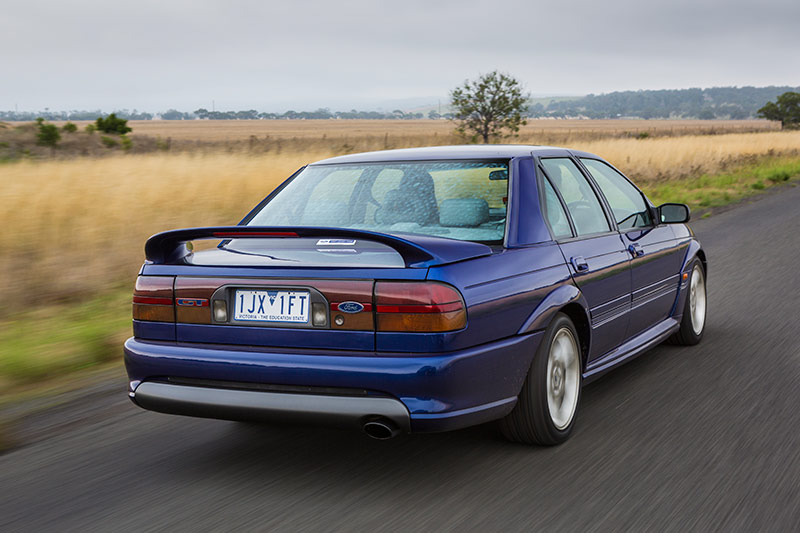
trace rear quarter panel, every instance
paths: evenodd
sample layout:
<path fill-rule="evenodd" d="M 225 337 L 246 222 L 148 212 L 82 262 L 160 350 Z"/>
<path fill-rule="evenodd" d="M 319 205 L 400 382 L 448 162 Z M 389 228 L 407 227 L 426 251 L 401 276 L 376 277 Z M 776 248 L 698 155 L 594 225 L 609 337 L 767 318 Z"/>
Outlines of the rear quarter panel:
<path fill-rule="evenodd" d="M 428 279 L 448 283 L 456 287 L 463 294 L 468 310 L 467 327 L 461 331 L 439 335 L 379 333 L 377 337 L 377 349 L 392 351 L 414 351 L 426 349 L 431 350 L 455 350 L 517 335 L 540 304 L 552 291 L 565 284 L 571 284 L 570 275 L 558 246 L 554 243 L 546 243 L 523 248 L 506 249 L 491 256 L 429 269 Z"/>

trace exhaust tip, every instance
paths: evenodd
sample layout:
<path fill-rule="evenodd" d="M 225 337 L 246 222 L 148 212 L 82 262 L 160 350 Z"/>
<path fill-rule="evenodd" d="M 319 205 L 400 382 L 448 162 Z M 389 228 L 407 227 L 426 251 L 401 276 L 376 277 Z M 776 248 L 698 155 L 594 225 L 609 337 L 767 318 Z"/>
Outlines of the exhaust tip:
<path fill-rule="evenodd" d="M 364 424 L 363 429 L 369 436 L 378 440 L 388 440 L 398 435 L 400 431 L 393 423 L 387 420 L 377 420 L 375 421 L 371 421 Z"/>

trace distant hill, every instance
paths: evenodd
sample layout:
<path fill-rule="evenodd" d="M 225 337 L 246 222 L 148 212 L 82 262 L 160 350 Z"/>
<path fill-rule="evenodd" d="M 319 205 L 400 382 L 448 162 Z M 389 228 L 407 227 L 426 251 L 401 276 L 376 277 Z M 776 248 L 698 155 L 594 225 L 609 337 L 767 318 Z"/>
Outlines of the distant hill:
<path fill-rule="evenodd" d="M 530 109 L 530 117 L 645 118 L 743 119 L 755 117 L 758 109 L 781 94 L 788 91 L 800 91 L 800 87 L 748 87 L 718 87 L 705 89 L 647 90 L 615 92 L 567 100 L 555 100 L 548 103 L 532 102 Z"/>

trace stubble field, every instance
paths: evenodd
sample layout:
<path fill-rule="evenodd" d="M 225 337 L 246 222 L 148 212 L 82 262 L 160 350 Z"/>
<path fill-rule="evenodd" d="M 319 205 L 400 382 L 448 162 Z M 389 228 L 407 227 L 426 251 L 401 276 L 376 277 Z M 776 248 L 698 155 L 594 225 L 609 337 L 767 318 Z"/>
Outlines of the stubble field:
<path fill-rule="evenodd" d="M 461 144 L 466 140 L 454 134 L 454 124 L 447 120 L 239 120 L 205 121 L 131 121 L 133 146 L 131 153 L 145 153 L 154 151 L 183 152 L 262 154 L 289 153 L 303 154 L 332 153 L 336 154 L 419 146 Z M 760 120 L 719 121 L 715 120 L 545 120 L 530 120 L 510 142 L 523 144 L 571 146 L 578 142 L 615 138 L 654 138 L 694 135 L 714 135 L 732 133 L 753 133 L 777 131 L 780 127 L 776 123 Z M 115 150 L 104 150 L 91 149 L 87 152 L 94 156 L 112 154 Z M 76 122 L 81 129 L 89 122 Z M 57 151 L 50 157 L 64 157 Z M 74 139 L 66 135 L 64 141 Z"/>
<path fill-rule="evenodd" d="M 221 121 L 130 121 L 135 135 L 169 137 L 175 140 L 204 141 L 227 141 L 248 140 L 250 136 L 263 137 L 267 136 L 279 139 L 315 139 L 323 136 L 349 138 L 374 137 L 381 140 L 388 134 L 390 141 L 393 137 L 404 138 L 452 137 L 453 123 L 447 120 L 274 120 L 252 121 L 225 120 Z M 679 135 L 703 133 L 744 132 L 769 131 L 779 129 L 777 123 L 760 120 L 736 120 L 728 121 L 706 120 L 573 120 L 529 119 L 527 124 L 520 129 L 519 138 L 524 142 L 537 137 L 547 138 L 554 135 L 592 136 L 601 137 L 634 135 L 646 132 L 653 135 Z"/>

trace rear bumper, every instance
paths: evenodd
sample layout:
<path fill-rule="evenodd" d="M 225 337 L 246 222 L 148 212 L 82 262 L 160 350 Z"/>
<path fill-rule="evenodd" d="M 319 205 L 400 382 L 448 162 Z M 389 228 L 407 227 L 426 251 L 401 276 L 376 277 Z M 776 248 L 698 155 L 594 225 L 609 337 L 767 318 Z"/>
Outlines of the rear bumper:
<path fill-rule="evenodd" d="M 384 397 L 354 397 L 308 394 L 297 394 L 200 387 L 154 382 L 146 382 L 139 385 L 130 395 L 133 402 L 145 409 L 166 413 L 210 418 L 256 420 L 262 421 L 287 420 L 305 423 L 360 427 L 372 420 L 389 419 L 396 428 L 404 432 L 410 432 L 409 413 L 405 406 L 396 399 Z"/>
<path fill-rule="evenodd" d="M 452 430 L 504 417 L 513 408 L 542 334 L 533 333 L 454 352 L 420 355 L 330 350 L 306 350 L 148 341 L 132 338 L 125 343 L 125 360 L 133 401 L 145 409 L 171 413 L 226 419 L 282 420 L 343 425 L 352 425 L 370 417 L 387 417 L 406 431 L 419 432 Z M 365 396 L 357 396 L 256 391 L 166 383 L 171 378 L 314 388 L 357 389 L 368 391 Z"/>

